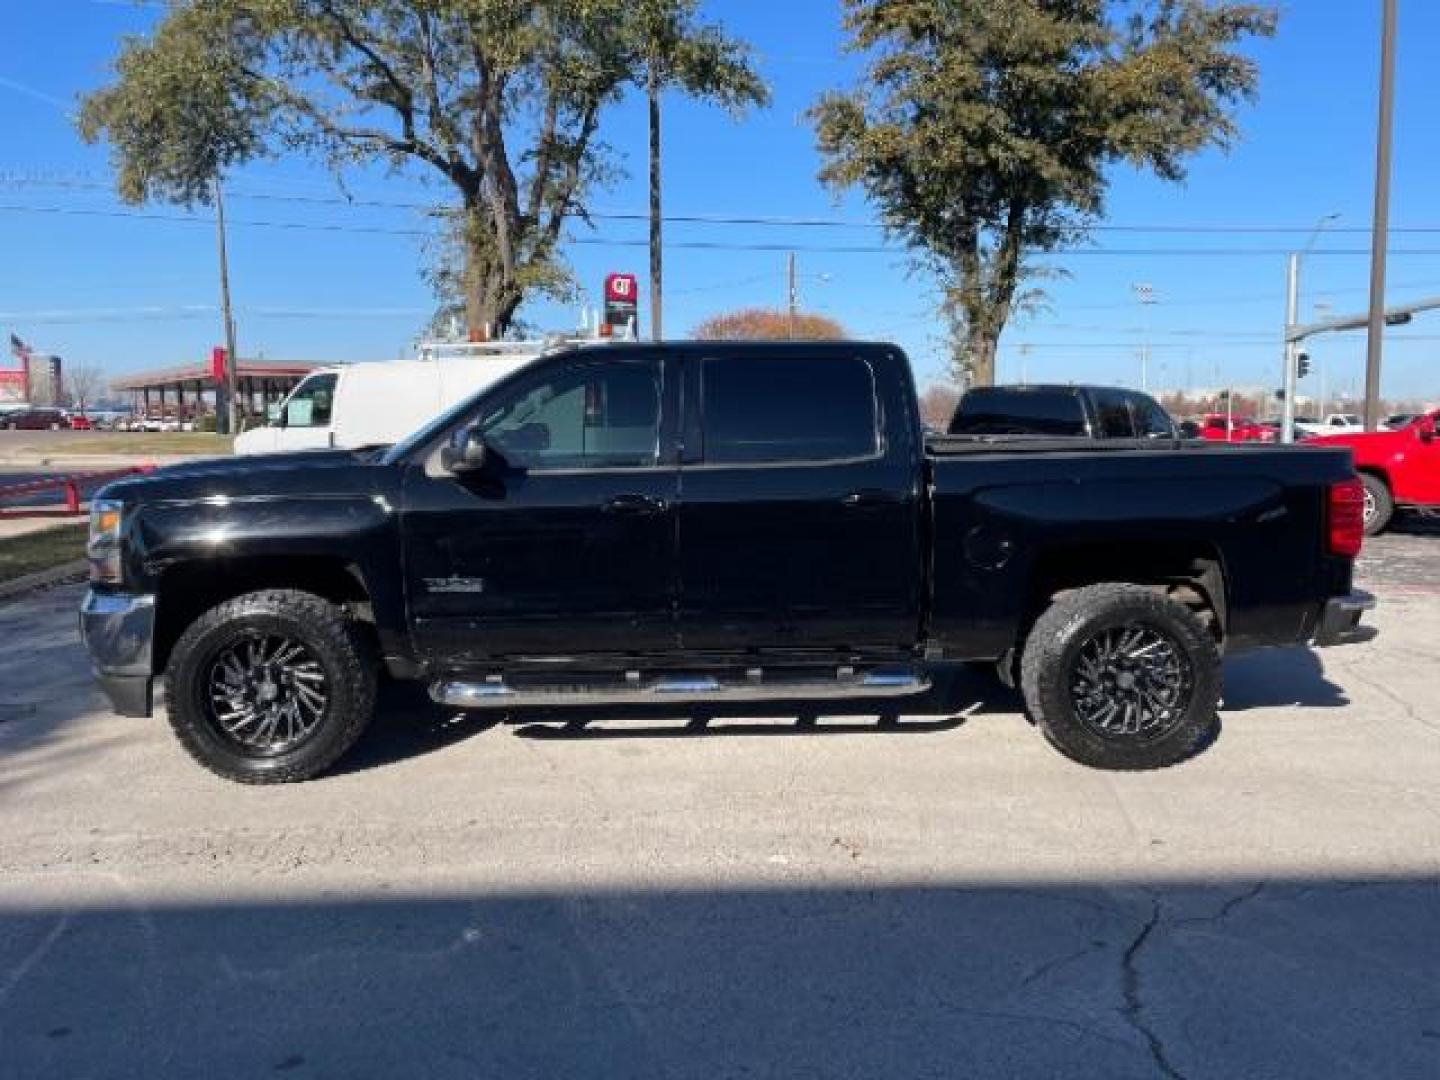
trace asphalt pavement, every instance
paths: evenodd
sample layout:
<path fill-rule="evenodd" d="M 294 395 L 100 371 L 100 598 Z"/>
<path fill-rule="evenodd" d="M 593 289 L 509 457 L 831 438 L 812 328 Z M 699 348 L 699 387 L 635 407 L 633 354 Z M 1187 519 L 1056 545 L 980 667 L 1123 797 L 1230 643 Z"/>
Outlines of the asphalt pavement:
<path fill-rule="evenodd" d="M 521 714 L 502 724 L 435 711 L 418 694 L 389 688 L 378 723 L 334 775 L 299 786 L 254 789 L 223 783 L 189 762 L 160 719 L 117 719 L 91 686 L 75 631 L 76 590 L 52 589 L 0 611 L 0 1076 L 29 1077 L 958 1077 L 1427 1077 L 1440 1069 L 1440 720 L 1434 706 L 1440 659 L 1440 536 L 1425 523 L 1369 544 L 1360 576 L 1381 598 L 1374 642 L 1320 653 L 1290 648 L 1230 658 L 1219 738 L 1192 762 L 1154 774 L 1107 774 L 1058 757 L 1027 724 L 1013 696 L 988 680 L 962 676 L 904 716 Z"/>

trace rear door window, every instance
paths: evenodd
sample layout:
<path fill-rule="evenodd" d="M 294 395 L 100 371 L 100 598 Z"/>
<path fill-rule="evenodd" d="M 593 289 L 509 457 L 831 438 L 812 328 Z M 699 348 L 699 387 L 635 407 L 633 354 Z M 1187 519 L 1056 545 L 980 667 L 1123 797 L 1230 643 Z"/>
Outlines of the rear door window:
<path fill-rule="evenodd" d="M 1130 411 L 1129 395 L 1122 391 L 1110 390 L 1098 390 L 1093 393 L 1092 398 L 1096 412 L 1096 419 L 1099 437 L 1110 439 L 1133 439 L 1136 434 Z"/>
<path fill-rule="evenodd" d="M 739 465 L 831 462 L 871 457 L 879 453 L 878 410 L 874 376 L 870 364 L 860 357 L 769 356 L 715 357 L 701 361 L 701 413 L 704 462 Z"/>
<path fill-rule="evenodd" d="M 1175 427 L 1173 419 L 1156 401 L 1142 394 L 1132 394 L 1131 400 L 1136 436 L 1146 439 L 1168 439 L 1175 437 Z"/>
<path fill-rule="evenodd" d="M 1034 390 L 998 388 L 971 390 L 964 395 L 950 426 L 950 433 L 970 435 L 1007 434 L 1054 436 L 1083 436 L 1089 434 L 1083 408 L 1077 393 L 1066 390 Z"/>

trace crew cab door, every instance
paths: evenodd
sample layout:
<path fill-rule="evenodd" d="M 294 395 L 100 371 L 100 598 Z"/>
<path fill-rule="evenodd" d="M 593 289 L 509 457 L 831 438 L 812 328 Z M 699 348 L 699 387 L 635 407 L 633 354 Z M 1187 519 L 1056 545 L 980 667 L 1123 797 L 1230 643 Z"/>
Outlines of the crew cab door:
<path fill-rule="evenodd" d="M 424 658 L 446 664 L 517 655 L 543 657 L 674 649 L 674 628 L 676 467 L 662 461 L 664 379 L 657 355 L 619 359 L 597 354 L 544 362 L 490 395 L 456 435 L 474 427 L 491 452 L 484 470 L 457 476 L 436 467 L 434 457 L 406 477 L 403 535 L 406 584 L 416 648 Z"/>
<path fill-rule="evenodd" d="M 1436 430 L 1440 423 L 1440 412 L 1435 412 L 1418 421 L 1401 434 L 1414 442 L 1404 450 L 1405 460 L 1403 464 L 1392 466 L 1390 473 L 1396 499 L 1426 506 L 1440 506 L 1440 436 Z"/>
<path fill-rule="evenodd" d="M 687 352 L 679 522 L 679 615 L 681 640 L 686 650 L 895 648 L 914 644 L 918 633 L 922 574 L 918 449 L 905 377 L 897 370 L 876 370 L 888 358 L 833 346 L 787 346 L 770 353 Z"/>

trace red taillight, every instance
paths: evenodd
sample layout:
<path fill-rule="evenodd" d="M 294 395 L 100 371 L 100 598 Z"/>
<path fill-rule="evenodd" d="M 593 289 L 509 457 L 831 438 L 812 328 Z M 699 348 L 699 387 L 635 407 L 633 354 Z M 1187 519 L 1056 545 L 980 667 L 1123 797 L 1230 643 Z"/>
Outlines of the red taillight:
<path fill-rule="evenodd" d="M 1364 536 L 1364 516 L 1365 490 L 1361 479 L 1355 478 L 1332 485 L 1329 489 L 1328 520 L 1328 547 L 1332 554 L 1353 558 L 1361 552 Z"/>

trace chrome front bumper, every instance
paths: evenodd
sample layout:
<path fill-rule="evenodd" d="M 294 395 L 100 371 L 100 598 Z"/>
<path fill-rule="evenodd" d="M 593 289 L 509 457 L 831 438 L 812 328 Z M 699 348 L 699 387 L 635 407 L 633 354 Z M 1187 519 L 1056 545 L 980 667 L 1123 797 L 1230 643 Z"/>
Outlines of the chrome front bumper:
<path fill-rule="evenodd" d="M 1326 604 L 1314 640 L 1315 645 L 1322 647 L 1359 643 L 1373 639 L 1378 633 L 1377 628 L 1359 625 L 1362 615 L 1376 606 L 1375 596 L 1356 589 L 1346 596 L 1330 598 Z"/>
<path fill-rule="evenodd" d="M 80 634 L 91 658 L 94 675 L 117 713 L 124 716 L 150 716 L 152 709 L 152 669 L 155 598 L 150 595 L 134 595 L 98 592 L 93 589 L 87 592 L 80 609 Z"/>

